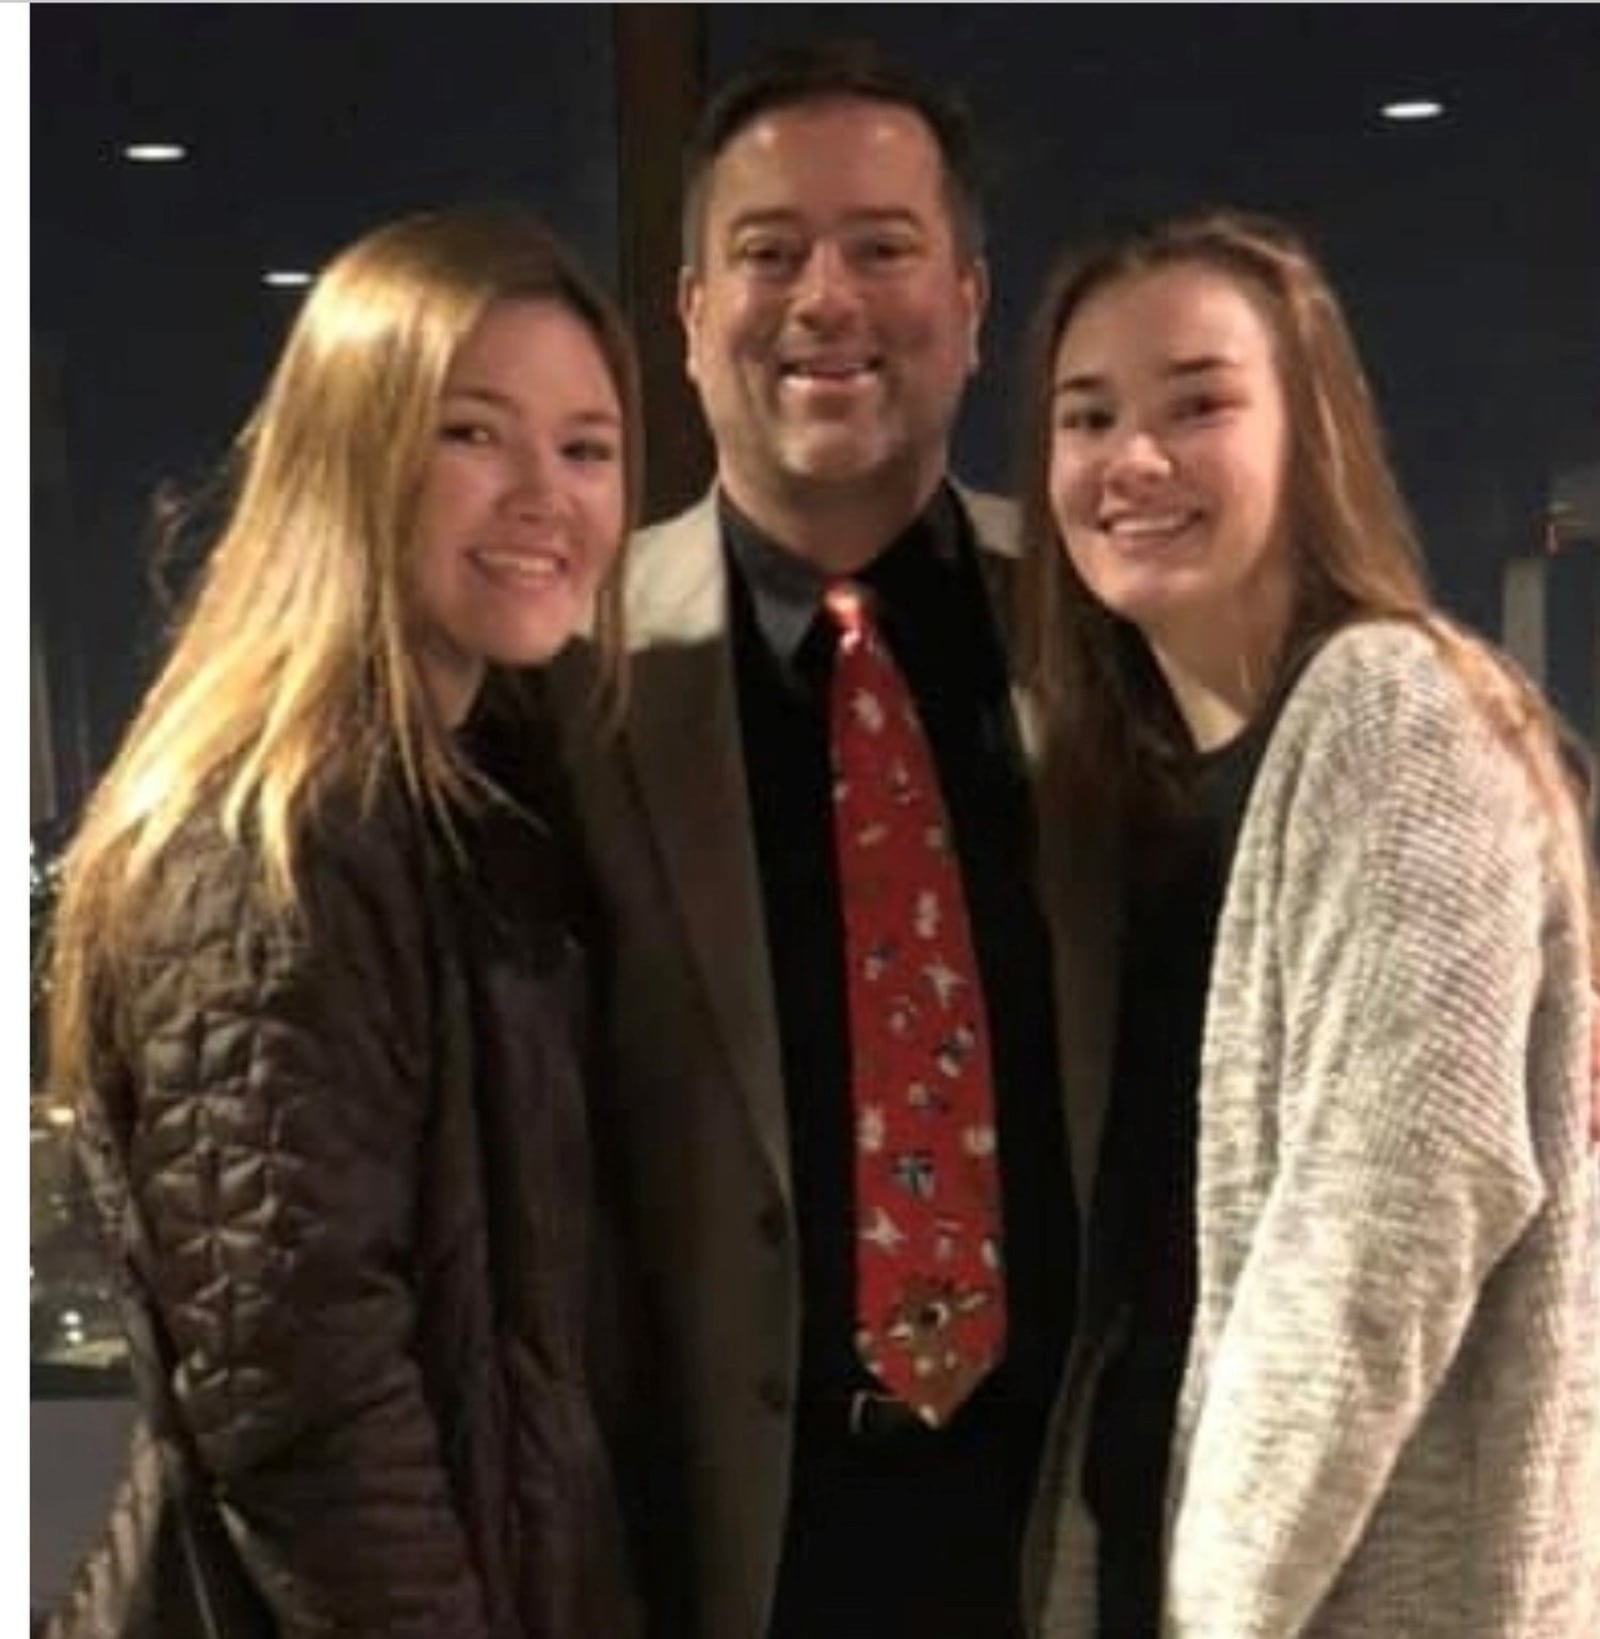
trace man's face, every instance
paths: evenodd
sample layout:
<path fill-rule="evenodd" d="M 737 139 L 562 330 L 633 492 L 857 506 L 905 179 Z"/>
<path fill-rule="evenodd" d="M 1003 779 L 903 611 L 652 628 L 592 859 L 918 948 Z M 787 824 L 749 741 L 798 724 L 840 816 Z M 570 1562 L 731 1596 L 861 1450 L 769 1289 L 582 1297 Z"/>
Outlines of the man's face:
<path fill-rule="evenodd" d="M 960 395 L 977 362 L 977 335 L 987 293 L 984 267 L 958 250 L 936 141 L 921 119 L 905 108 L 870 101 L 838 99 L 780 109 L 758 117 L 728 142 L 708 176 L 699 266 L 684 270 L 679 291 L 689 375 L 697 385 L 717 449 L 719 477 L 732 499 L 758 523 L 770 526 L 796 507 L 857 493 L 879 507 L 888 499 L 916 509 L 942 476 Z"/>

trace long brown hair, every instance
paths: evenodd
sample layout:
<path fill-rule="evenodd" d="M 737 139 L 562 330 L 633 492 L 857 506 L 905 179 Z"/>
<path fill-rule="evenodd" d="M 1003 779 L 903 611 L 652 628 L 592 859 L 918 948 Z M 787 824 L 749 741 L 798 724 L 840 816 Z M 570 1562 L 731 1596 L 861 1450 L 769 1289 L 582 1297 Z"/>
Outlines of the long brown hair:
<path fill-rule="evenodd" d="M 414 805 L 441 813 L 474 795 L 474 778 L 430 703 L 417 666 L 410 576 L 415 508 L 445 377 L 456 351 L 492 303 L 509 298 L 553 299 L 585 323 L 600 349 L 622 404 L 629 521 L 638 514 L 641 407 L 632 343 L 616 309 L 539 219 L 513 206 L 476 205 L 408 217 L 372 232 L 335 257 L 307 296 L 262 399 L 235 445 L 236 494 L 166 660 L 90 803 L 66 861 L 50 964 L 51 1080 L 70 1087 L 85 1070 L 95 986 L 135 934 L 155 863 L 196 809 L 215 807 L 227 838 L 250 856 L 267 901 L 292 913 L 297 903 L 296 862 L 306 820 L 320 795 L 338 787 L 372 795 L 391 769 Z M 603 655 L 620 655 L 620 579 L 614 566 L 599 594 L 595 640 Z"/>
<path fill-rule="evenodd" d="M 1240 284 L 1268 324 L 1286 397 L 1290 430 L 1286 525 L 1295 563 L 1291 636 L 1279 663 L 1286 666 L 1296 649 L 1359 612 L 1417 618 L 1429 607 L 1414 530 L 1386 457 L 1372 396 L 1338 302 L 1303 245 L 1285 228 L 1259 218 L 1221 212 L 1156 225 L 1066 259 L 1056 271 L 1035 314 L 1026 374 L 1027 428 L 1020 490 L 1027 552 L 1020 578 L 1020 665 L 1060 739 L 1074 779 L 1091 789 L 1153 800 L 1184 740 L 1142 638 L 1094 597 L 1071 564 L 1055 524 L 1048 494 L 1055 358 L 1063 334 L 1087 298 L 1108 285 L 1171 265 L 1196 265 L 1219 272 Z"/>
<path fill-rule="evenodd" d="M 1587 810 L 1593 783 L 1577 738 L 1565 732 L 1539 694 L 1507 659 L 1442 616 L 1429 594 L 1415 530 L 1387 456 L 1375 401 L 1339 301 L 1308 247 L 1293 230 L 1268 218 L 1225 210 L 1177 218 L 1069 256 L 1052 276 L 1033 321 L 1025 380 L 1025 430 L 1020 487 L 1025 551 L 1015 612 L 1019 667 L 1040 708 L 1052 790 L 1075 802 L 1090 802 L 1134 835 L 1157 833 L 1182 797 L 1191 759 L 1188 738 L 1141 634 L 1095 599 L 1071 563 L 1053 516 L 1049 492 L 1056 354 L 1070 322 L 1091 295 L 1126 279 L 1176 265 L 1195 266 L 1229 277 L 1254 304 L 1269 329 L 1288 410 L 1290 441 L 1284 496 L 1294 592 L 1288 629 L 1263 693 L 1273 695 L 1321 640 L 1353 620 L 1386 618 L 1410 621 L 1427 631 L 1548 801 L 1576 799 Z"/>

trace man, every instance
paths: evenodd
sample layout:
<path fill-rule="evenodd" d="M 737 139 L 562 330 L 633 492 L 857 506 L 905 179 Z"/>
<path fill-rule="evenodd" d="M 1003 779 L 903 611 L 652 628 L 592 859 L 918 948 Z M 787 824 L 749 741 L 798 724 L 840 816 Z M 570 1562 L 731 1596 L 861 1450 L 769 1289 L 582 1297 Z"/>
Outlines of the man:
<path fill-rule="evenodd" d="M 637 1250 L 653 1403 L 647 1485 L 636 1475 L 640 1538 L 663 1628 L 713 1639 L 872 1634 L 875 1639 L 999 1639 L 1034 1629 L 1052 1523 L 1048 1425 L 1061 1396 L 1077 1286 L 1078 1230 L 1062 1090 L 1085 1115 L 1102 1102 L 1111 959 L 1092 870 L 1077 902 L 1096 939 L 1058 939 L 1054 972 L 1036 907 L 1023 749 L 999 634 L 1015 531 L 1008 504 L 960 489 L 946 473 L 951 428 L 977 353 L 988 283 L 964 127 L 938 100 L 859 56 L 821 51 L 736 81 L 708 108 L 690 161 L 680 299 L 688 361 L 717 449 L 714 494 L 633 543 L 626 597 L 632 673 L 619 736 L 570 735 L 575 792 L 610 925 L 606 1028 L 612 1064 L 596 1126 L 615 1154 L 625 1219 Z M 830 765 L 830 684 L 845 647 L 823 605 L 841 580 L 860 596 L 914 697 L 953 837 L 986 1023 L 1001 1228 L 1003 1342 L 962 1376 L 967 1392 L 939 1407 L 890 1388 L 857 1335 L 860 1243 L 881 1219 L 857 1198 L 859 1036 Z M 1075 1113 L 1074 1162 L 1094 1152 Z"/>

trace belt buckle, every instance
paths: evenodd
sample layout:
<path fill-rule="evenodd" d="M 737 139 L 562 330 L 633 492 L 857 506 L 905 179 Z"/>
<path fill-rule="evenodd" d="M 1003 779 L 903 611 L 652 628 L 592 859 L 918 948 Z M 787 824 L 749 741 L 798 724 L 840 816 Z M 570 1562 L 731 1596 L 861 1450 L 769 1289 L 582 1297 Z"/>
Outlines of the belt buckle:
<path fill-rule="evenodd" d="M 865 1390 L 856 1390 L 851 1393 L 848 1404 L 847 1425 L 851 1437 L 868 1441 L 886 1438 L 915 1430 L 926 1431 L 928 1426 L 912 1407 L 892 1395 Z"/>

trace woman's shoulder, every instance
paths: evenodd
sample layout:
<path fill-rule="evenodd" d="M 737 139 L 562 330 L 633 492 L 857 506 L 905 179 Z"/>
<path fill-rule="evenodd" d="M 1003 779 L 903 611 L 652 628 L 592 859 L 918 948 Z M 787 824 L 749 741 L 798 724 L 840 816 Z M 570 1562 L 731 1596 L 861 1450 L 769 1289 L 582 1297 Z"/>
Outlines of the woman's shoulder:
<path fill-rule="evenodd" d="M 1527 715 L 1517 701 L 1532 688 L 1516 671 L 1512 661 L 1487 641 L 1444 619 L 1369 619 L 1351 623 L 1325 639 L 1302 669 L 1282 716 L 1290 736 L 1310 737 L 1379 755 L 1409 751 L 1426 758 L 1470 746 L 1475 756 L 1506 749 L 1505 736 L 1495 732 L 1496 717 L 1506 724 Z"/>
<path fill-rule="evenodd" d="M 257 852 L 249 839 L 229 824 L 219 803 L 203 799 L 191 810 L 150 861 L 137 888 L 137 935 L 131 942 L 131 957 L 155 960 L 222 941 L 234 942 L 278 920 L 273 914 Z"/>
<path fill-rule="evenodd" d="M 226 1044 L 252 1038 L 252 1032 L 323 1028 L 317 1021 L 337 1016 L 359 1034 L 358 1019 L 382 1018 L 381 1033 L 395 1041 L 427 1016 L 427 984 L 434 938 L 431 909 L 408 857 L 405 830 L 386 807 L 320 808 L 300 829 L 291 898 L 272 888 L 257 840 L 227 824 L 219 804 L 199 804 L 151 868 L 133 925 L 135 930 L 120 952 L 113 992 L 116 1038 L 133 1052 L 155 1041 Z"/>
<path fill-rule="evenodd" d="M 1293 776 L 1291 783 L 1324 823 L 1371 822 L 1382 812 L 1426 811 L 1433 815 L 1442 838 L 1471 811 L 1491 820 L 1503 831 L 1524 826 L 1542 832 L 1542 817 L 1560 785 L 1549 711 L 1513 661 L 1492 643 L 1437 615 L 1423 620 L 1375 619 L 1353 623 L 1328 638 L 1305 666 L 1288 701 L 1267 757 L 1275 769 Z"/>
<path fill-rule="evenodd" d="M 263 940 L 286 949 L 304 941 L 309 925 L 324 920 L 327 912 L 357 900 L 388 905 L 412 890 L 420 831 L 404 799 L 384 784 L 365 792 L 344 786 L 321 793 L 293 823 L 293 897 L 288 901 L 272 890 L 259 826 L 247 818 L 236 822 L 228 817 L 220 800 L 199 800 L 150 865 L 140 922 L 139 954 L 153 957 L 175 948 L 190 950 L 222 940 L 232 945 Z"/>
<path fill-rule="evenodd" d="M 1421 699 L 1436 709 L 1458 708 L 1466 703 L 1459 678 L 1446 656 L 1453 650 L 1473 650 L 1489 660 L 1489 645 L 1444 622 L 1390 618 L 1354 621 L 1327 637 L 1304 667 L 1296 694 L 1357 714 L 1391 710 L 1421 693 Z"/>

